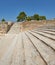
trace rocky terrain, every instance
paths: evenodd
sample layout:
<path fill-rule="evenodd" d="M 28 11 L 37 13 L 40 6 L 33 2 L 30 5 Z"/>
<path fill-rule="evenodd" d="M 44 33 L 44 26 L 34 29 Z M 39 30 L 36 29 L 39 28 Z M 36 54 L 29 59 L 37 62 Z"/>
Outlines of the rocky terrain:
<path fill-rule="evenodd" d="M 12 22 L 0 22 L 0 34 L 4 34 L 7 33 L 13 24 Z"/>
<path fill-rule="evenodd" d="M 39 23 L 34 21 L 31 22 L 18 22 L 14 23 L 10 29 L 0 40 L 0 65 L 55 65 L 55 21 L 50 22 L 48 21 L 49 22 L 44 21 L 46 22 L 42 21 L 43 22 L 39 21 Z"/>

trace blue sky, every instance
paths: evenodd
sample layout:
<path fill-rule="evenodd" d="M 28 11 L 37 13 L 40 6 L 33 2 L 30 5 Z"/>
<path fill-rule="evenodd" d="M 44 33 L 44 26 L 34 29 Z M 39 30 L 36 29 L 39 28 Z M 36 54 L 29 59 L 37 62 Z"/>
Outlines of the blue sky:
<path fill-rule="evenodd" d="M 36 13 L 40 15 L 44 15 L 48 18 L 46 19 L 50 19 L 55 18 L 55 0 L 0 0 L 0 21 L 3 17 L 4 18 L 7 20 L 15 21 L 17 16 L 19 13 L 19 12 L 23 11 L 26 12 L 27 15 L 30 16 Z"/>

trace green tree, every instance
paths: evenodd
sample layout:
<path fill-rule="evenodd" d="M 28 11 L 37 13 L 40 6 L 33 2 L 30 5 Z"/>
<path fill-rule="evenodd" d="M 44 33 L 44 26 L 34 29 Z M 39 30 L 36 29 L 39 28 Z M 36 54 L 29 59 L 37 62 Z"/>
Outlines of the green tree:
<path fill-rule="evenodd" d="M 27 16 L 25 12 L 20 12 L 18 16 L 17 17 L 17 21 L 24 21 L 26 19 L 26 15 Z"/>
<path fill-rule="evenodd" d="M 46 20 L 46 16 L 40 16 L 40 20 Z"/>
<path fill-rule="evenodd" d="M 29 15 L 26 19 L 27 21 L 31 21 L 31 17 Z"/>
<path fill-rule="evenodd" d="M 34 20 L 39 20 L 39 15 L 38 14 L 34 14 L 33 17 Z"/>
<path fill-rule="evenodd" d="M 1 21 L 5 21 L 4 17 Z"/>
<path fill-rule="evenodd" d="M 5 19 L 4 18 L 0 21 L 5 22 Z"/>

